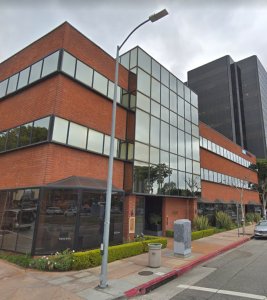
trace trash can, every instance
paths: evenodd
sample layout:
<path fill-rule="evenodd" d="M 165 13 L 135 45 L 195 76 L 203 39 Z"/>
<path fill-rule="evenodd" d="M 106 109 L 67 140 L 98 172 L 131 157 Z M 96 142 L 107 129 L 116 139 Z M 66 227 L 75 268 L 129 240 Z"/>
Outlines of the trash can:
<path fill-rule="evenodd" d="M 161 263 L 161 252 L 162 244 L 160 243 L 150 243 L 148 244 L 149 250 L 149 259 L 148 266 L 154 268 L 160 267 Z"/>

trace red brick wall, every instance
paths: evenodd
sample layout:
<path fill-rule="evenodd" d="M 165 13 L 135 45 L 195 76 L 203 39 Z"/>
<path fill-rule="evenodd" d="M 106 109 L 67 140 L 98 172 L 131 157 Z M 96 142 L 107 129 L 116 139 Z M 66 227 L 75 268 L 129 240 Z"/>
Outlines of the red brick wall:
<path fill-rule="evenodd" d="M 135 217 L 136 198 L 136 195 L 126 195 L 124 201 L 123 228 L 123 237 L 125 241 L 128 241 L 133 240 L 134 236 L 134 233 L 129 233 L 129 218 L 131 217 Z"/>
<path fill-rule="evenodd" d="M 52 144 L 47 144 L 28 148 L 0 155 L 1 173 L 0 188 L 13 187 L 25 187 L 45 184 L 59 180 L 73 175 L 80 176 L 90 177 L 103 180 L 107 180 L 108 166 L 108 157 L 106 157 L 58 145 Z M 122 161 L 114 160 L 113 185 L 123 190 L 123 178 L 124 164 Z"/>
<path fill-rule="evenodd" d="M 166 230 L 171 229 L 172 231 L 173 227 L 174 221 L 180 219 L 188 219 L 192 221 L 195 216 L 197 213 L 197 203 L 196 199 L 178 198 L 164 198 L 163 205 L 163 211 L 162 215 L 163 219 L 162 218 L 163 234 Z"/>

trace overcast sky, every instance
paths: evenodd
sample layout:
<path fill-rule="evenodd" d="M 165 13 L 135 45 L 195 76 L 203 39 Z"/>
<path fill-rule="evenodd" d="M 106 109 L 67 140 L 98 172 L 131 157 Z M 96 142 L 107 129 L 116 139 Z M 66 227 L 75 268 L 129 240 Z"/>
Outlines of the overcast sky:
<path fill-rule="evenodd" d="M 67 21 L 115 58 L 116 45 L 121 43 L 131 31 L 134 28 L 152 14 L 164 8 L 168 9 L 169 15 L 155 23 L 148 23 L 136 31 L 127 42 L 121 51 L 122 53 L 138 45 L 183 81 L 187 81 L 187 71 L 220 57 L 228 54 L 236 61 L 252 55 L 257 55 L 264 66 L 267 70 L 267 40 L 266 36 L 267 24 L 267 0 L 261 0 L 113 0 L 0 0 L 0 63 L 29 44 L 47 33 L 65 21 Z"/>

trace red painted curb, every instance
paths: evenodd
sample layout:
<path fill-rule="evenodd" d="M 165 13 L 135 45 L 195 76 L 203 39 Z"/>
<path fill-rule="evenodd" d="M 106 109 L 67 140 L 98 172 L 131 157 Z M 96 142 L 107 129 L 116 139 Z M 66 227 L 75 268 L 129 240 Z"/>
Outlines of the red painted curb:
<path fill-rule="evenodd" d="M 149 281 L 136 287 L 125 292 L 124 291 L 125 296 L 129 298 L 134 296 L 146 294 L 149 291 L 154 288 L 161 283 L 165 281 L 169 281 L 174 278 L 179 276 L 190 270 L 194 267 L 218 255 L 237 247 L 238 246 L 243 244 L 251 239 L 251 237 L 248 237 L 241 240 L 228 245 L 223 248 L 206 255 L 201 257 L 178 269 L 175 269 L 163 275 Z"/>

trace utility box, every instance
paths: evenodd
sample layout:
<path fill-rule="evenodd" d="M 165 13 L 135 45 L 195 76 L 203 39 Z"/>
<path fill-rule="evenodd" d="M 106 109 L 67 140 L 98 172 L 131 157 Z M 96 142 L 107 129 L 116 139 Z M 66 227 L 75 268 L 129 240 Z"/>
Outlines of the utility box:
<path fill-rule="evenodd" d="M 182 219 L 180 220 L 176 220 L 174 223 L 174 255 L 185 256 L 187 256 L 191 254 L 191 221 L 186 219 Z"/>
<path fill-rule="evenodd" d="M 162 244 L 160 243 L 150 243 L 148 244 L 149 250 L 149 257 L 148 266 L 154 268 L 160 267 L 161 265 L 161 252 Z"/>

